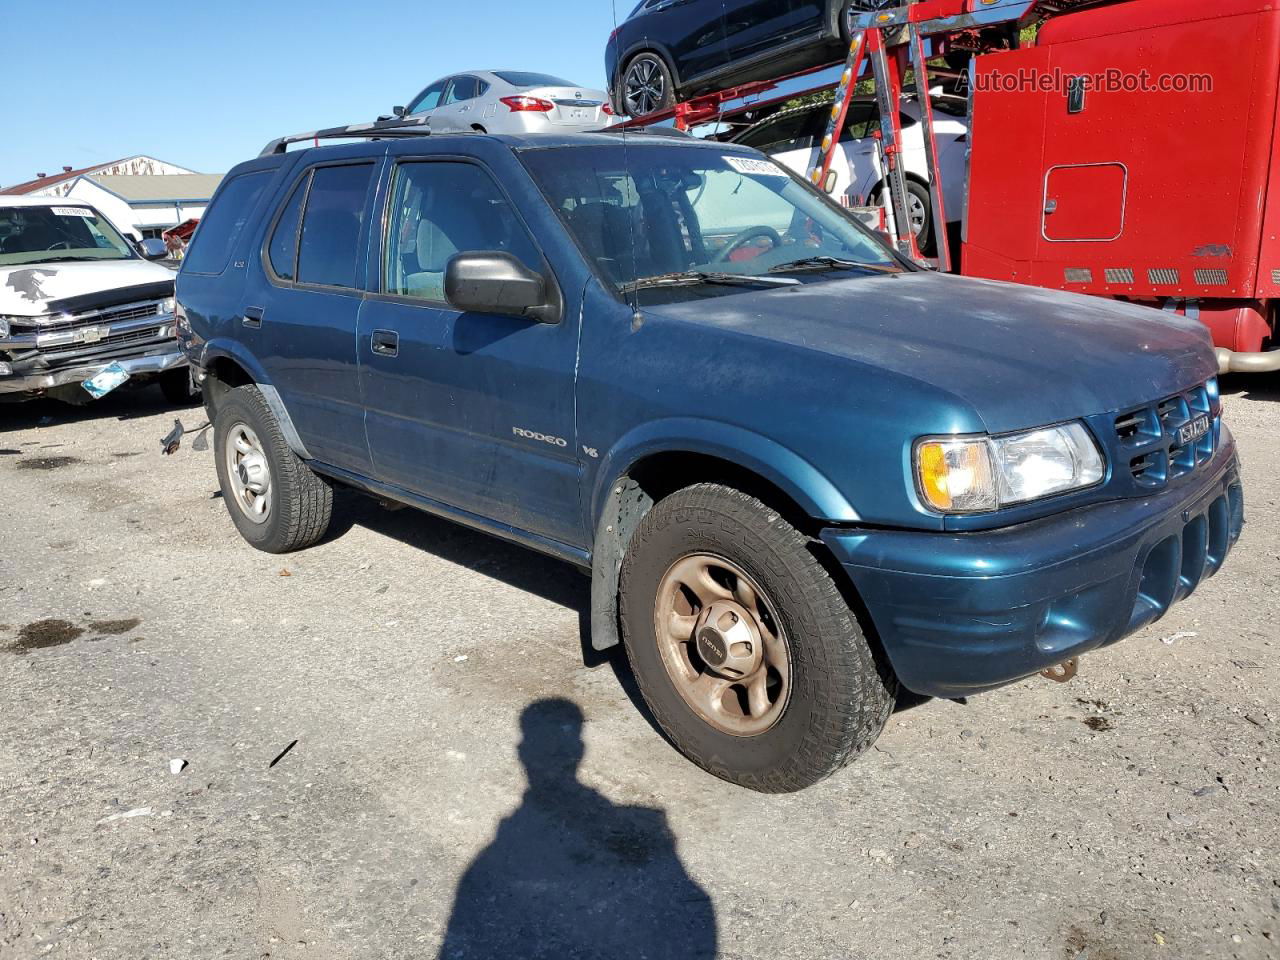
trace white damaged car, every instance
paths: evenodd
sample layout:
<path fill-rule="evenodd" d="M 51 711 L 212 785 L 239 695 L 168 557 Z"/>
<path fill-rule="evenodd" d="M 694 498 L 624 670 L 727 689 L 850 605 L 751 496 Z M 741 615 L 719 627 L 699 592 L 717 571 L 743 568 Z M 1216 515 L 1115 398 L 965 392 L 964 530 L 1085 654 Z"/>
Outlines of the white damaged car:
<path fill-rule="evenodd" d="M 0 401 L 22 400 L 45 395 L 77 403 L 96 398 L 125 382 L 158 381 L 170 402 L 188 402 L 192 396 L 186 363 L 177 346 L 174 325 L 174 272 L 152 261 L 164 256 L 164 244 L 153 239 L 136 246 L 91 205 L 71 199 L 0 195 Z"/>

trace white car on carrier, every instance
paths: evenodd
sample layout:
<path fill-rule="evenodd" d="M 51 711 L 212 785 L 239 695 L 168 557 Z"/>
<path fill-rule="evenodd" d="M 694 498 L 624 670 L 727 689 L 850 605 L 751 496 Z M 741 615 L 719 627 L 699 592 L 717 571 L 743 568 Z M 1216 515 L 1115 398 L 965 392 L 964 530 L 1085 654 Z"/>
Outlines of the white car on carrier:
<path fill-rule="evenodd" d="M 836 178 L 830 194 L 853 206 L 886 204 L 885 178 L 876 138 L 881 114 L 873 97 L 856 97 L 851 103 L 831 169 Z M 803 177 L 817 163 L 831 108 L 830 99 L 779 111 L 731 137 L 733 142 L 757 148 Z M 962 97 L 933 96 L 934 132 L 941 174 L 945 212 L 950 223 L 962 220 L 968 132 L 966 102 Z M 930 202 L 930 186 L 919 104 L 905 98 L 900 103 L 903 158 L 908 184 L 908 211 L 921 251 L 932 250 L 936 238 Z"/>

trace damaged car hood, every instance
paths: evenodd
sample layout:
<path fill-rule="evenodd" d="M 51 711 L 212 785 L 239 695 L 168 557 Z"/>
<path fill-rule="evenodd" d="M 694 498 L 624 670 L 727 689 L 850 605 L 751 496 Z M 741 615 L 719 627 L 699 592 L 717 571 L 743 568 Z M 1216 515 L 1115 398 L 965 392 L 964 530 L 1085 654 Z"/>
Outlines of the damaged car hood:
<path fill-rule="evenodd" d="M 646 312 L 685 322 L 716 325 L 726 330 L 853 361 L 849 376 L 866 378 L 872 369 L 886 370 L 941 389 L 969 404 L 994 434 L 1152 402 L 1206 380 L 1218 371 L 1208 329 L 1194 320 L 1146 307 L 1052 290 L 923 272 L 878 277 L 829 281 L 768 290 L 752 290 L 716 299 L 655 306 Z"/>
<path fill-rule="evenodd" d="M 161 265 L 141 259 L 29 264 L 0 268 L 0 315 L 39 317 L 47 312 L 50 303 L 84 295 L 173 280 L 175 273 Z"/>

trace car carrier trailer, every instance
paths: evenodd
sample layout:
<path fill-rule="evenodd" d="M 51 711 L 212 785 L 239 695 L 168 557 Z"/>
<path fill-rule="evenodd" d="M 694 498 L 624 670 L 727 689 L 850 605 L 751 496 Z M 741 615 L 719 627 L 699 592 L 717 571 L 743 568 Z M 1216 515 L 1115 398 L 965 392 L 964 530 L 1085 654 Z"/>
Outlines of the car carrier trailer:
<path fill-rule="evenodd" d="M 898 111 L 889 107 L 909 88 L 920 103 L 931 181 L 939 182 L 929 90 L 934 57 L 949 50 L 975 50 L 968 76 L 971 132 L 965 208 L 949 218 L 940 190 L 932 190 L 933 223 L 963 222 L 959 251 L 939 229 L 936 266 L 943 270 L 1142 303 L 1197 318 L 1211 328 L 1223 372 L 1280 371 L 1280 10 L 1262 0 L 930 0 L 874 11 L 856 0 L 850 5 L 851 45 L 839 79 L 803 91 L 835 89 L 829 126 L 809 176 L 824 188 L 845 117 L 865 68 L 874 73 L 882 120 L 878 143 L 889 189 L 887 230 L 897 249 L 920 260 L 906 213 L 906 179 L 897 159 L 902 145 Z M 671 121 L 682 127 L 719 120 L 762 106 L 758 98 L 794 76 L 704 95 L 631 125 Z M 1019 46 L 1019 31 L 1038 25 L 1034 42 Z M 844 197 L 855 207 L 868 198 Z"/>

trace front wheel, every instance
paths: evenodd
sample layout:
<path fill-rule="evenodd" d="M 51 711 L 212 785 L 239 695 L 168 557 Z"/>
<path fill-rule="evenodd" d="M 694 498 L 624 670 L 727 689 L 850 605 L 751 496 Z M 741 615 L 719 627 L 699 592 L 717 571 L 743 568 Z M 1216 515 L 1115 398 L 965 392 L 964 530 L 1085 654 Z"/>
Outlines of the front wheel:
<path fill-rule="evenodd" d="M 253 546 L 268 553 L 285 553 L 313 545 L 323 537 L 329 525 L 332 509 L 332 486 L 313 471 L 291 450 L 274 415 L 256 385 L 238 386 L 219 401 L 214 427 L 215 458 L 223 499 L 240 534 Z"/>
<path fill-rule="evenodd" d="M 615 108 L 629 117 L 638 118 L 672 107 L 676 101 L 673 77 L 664 59 L 656 53 L 644 52 L 632 57 L 622 72 L 618 90 L 615 95 Z"/>
<path fill-rule="evenodd" d="M 826 778 L 873 744 L 887 721 L 895 698 L 896 680 L 874 652 L 835 581 L 810 551 L 807 539 L 775 511 L 753 497 L 721 485 L 701 484 L 676 492 L 653 506 L 635 533 L 620 575 L 620 609 L 624 642 L 640 690 L 660 726 L 677 748 L 701 767 L 724 779 L 760 792 L 794 792 Z"/>

